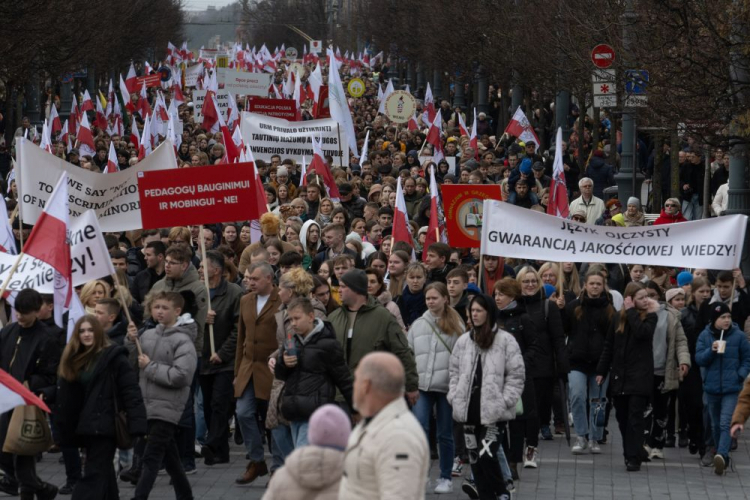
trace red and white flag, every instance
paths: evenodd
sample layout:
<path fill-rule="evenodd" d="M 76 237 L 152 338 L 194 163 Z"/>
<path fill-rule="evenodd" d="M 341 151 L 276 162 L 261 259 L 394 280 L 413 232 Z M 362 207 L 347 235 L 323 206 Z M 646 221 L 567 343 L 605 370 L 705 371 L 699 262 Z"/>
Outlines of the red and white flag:
<path fill-rule="evenodd" d="M 136 106 L 136 110 L 138 111 L 142 118 L 144 118 L 148 115 L 152 113 L 151 107 L 148 100 L 146 85 L 145 80 L 142 85 L 138 101 Z"/>
<path fill-rule="evenodd" d="M 0 251 L 13 255 L 17 255 L 16 241 L 11 228 L 10 221 L 7 217 L 2 217 L 2 221 L 0 223 Z M 4 196 L 0 196 L 0 213 L 7 214 L 7 208 Z"/>
<path fill-rule="evenodd" d="M 419 125 L 416 113 L 414 113 L 412 117 L 409 120 L 407 124 L 407 129 L 410 131 L 415 131 L 419 130 Z"/>
<path fill-rule="evenodd" d="M 83 98 L 80 109 L 82 113 L 89 111 L 94 111 L 94 105 L 89 93 L 87 89 L 84 92 Z"/>
<path fill-rule="evenodd" d="M 137 123 L 134 115 L 131 115 L 131 125 L 130 142 L 133 143 L 137 150 L 140 146 L 140 137 L 138 132 Z"/>
<path fill-rule="evenodd" d="M 151 121 L 149 116 L 147 115 L 145 119 L 139 146 L 138 153 L 138 160 L 140 161 L 152 152 L 152 146 L 151 127 L 150 125 Z"/>
<path fill-rule="evenodd" d="M 135 107 L 132 103 L 132 101 L 130 89 L 126 82 L 123 79 L 122 75 L 120 75 L 120 85 L 119 83 L 121 97 L 123 102 L 126 109 L 132 113 L 136 112 L 135 111 Z"/>
<path fill-rule="evenodd" d="M 379 106 L 378 113 L 385 115 L 386 113 L 385 107 L 385 103 L 387 99 L 394 91 L 394 87 L 391 79 L 389 79 L 388 83 L 382 97 L 379 101 L 380 102 Z"/>
<path fill-rule="evenodd" d="M 468 137 L 469 136 L 469 132 L 468 128 L 465 123 L 465 121 L 463 117 L 463 113 L 456 113 L 458 116 L 460 134 L 463 138 L 464 136 Z"/>
<path fill-rule="evenodd" d="M 549 199 L 547 209 L 548 214 L 560 217 L 567 218 L 569 214 L 569 206 L 563 161 L 562 142 L 562 129 L 558 128 L 556 138 L 555 155 L 553 165 L 553 173 L 549 189 Z"/>
<path fill-rule="evenodd" d="M 137 77 L 135 69 L 132 61 L 126 77 L 125 82 L 128 94 L 132 94 L 137 92 Z"/>
<path fill-rule="evenodd" d="M 520 106 L 519 106 L 505 129 L 505 133 L 516 137 L 524 142 L 534 141 L 535 145 L 535 151 L 539 149 L 540 142 L 534 130 Z"/>
<path fill-rule="evenodd" d="M 23 253 L 36 258 L 50 265 L 55 271 L 54 315 L 56 325 L 63 327 L 62 317 L 65 311 L 69 308 L 72 294 L 72 269 L 69 240 L 67 233 L 69 225 L 68 194 L 68 172 L 63 172 L 45 206 L 44 210 L 38 219 L 24 245 Z"/>
<path fill-rule="evenodd" d="M 239 109 L 233 94 L 231 91 L 228 95 L 229 106 L 227 112 L 227 118 L 226 122 L 228 127 L 230 131 L 234 133 L 238 127 L 240 122 L 239 118 Z"/>
<path fill-rule="evenodd" d="M 474 110 L 474 115 L 473 122 L 469 142 L 475 153 L 475 159 L 479 162 L 478 142 L 477 131 L 477 112 L 475 107 Z"/>
<path fill-rule="evenodd" d="M 172 101 L 176 103 L 177 106 L 184 104 L 185 100 L 184 96 L 182 91 L 180 82 L 181 76 L 178 75 L 177 78 L 173 77 L 172 84 Z"/>
<path fill-rule="evenodd" d="M 62 125 L 57 111 L 57 107 L 53 103 L 51 106 L 49 119 L 51 136 L 55 136 L 62 131 Z"/>
<path fill-rule="evenodd" d="M 81 123 L 76 137 L 79 144 L 80 156 L 88 155 L 94 157 L 96 153 L 94 139 L 88 119 L 87 114 L 82 112 L 81 117 Z"/>
<path fill-rule="evenodd" d="M 51 154 L 53 154 L 52 148 L 52 144 L 50 132 L 47 120 L 46 119 L 43 123 L 41 136 L 41 140 L 39 146 Z"/>
<path fill-rule="evenodd" d="M 108 124 L 100 99 L 96 98 L 96 113 L 93 125 L 97 127 L 102 131 L 106 131 Z"/>
<path fill-rule="evenodd" d="M 413 247 L 413 242 L 411 233 L 409 227 L 409 217 L 403 193 L 401 178 L 400 176 L 397 183 L 396 200 L 392 226 L 392 231 L 393 243 L 403 241 Z"/>
<path fill-rule="evenodd" d="M 265 191 L 263 185 L 252 150 L 249 146 L 245 148 L 248 156 L 247 160 L 253 163 L 254 169 L 254 180 L 256 196 L 255 197 L 256 206 L 255 206 L 257 213 L 255 217 L 251 217 L 251 220 L 259 220 L 262 215 L 269 211 L 269 207 L 266 203 Z"/>
<path fill-rule="evenodd" d="M 52 413 L 49 407 L 37 396 L 7 372 L 0 369 L 0 414 L 8 412 L 18 406 L 29 405 L 36 406 L 48 413 Z"/>
<path fill-rule="evenodd" d="M 78 126 L 80 119 L 76 96 L 72 94 L 71 109 L 69 115 L 69 134 L 74 136 L 77 134 Z"/>
<path fill-rule="evenodd" d="M 422 256 L 422 260 L 426 262 L 427 256 L 427 250 L 431 244 L 441 241 L 440 235 L 441 231 L 438 214 L 439 206 L 439 198 L 438 187 L 435 174 L 435 167 L 432 166 L 430 174 L 431 174 L 430 185 L 430 215 L 428 228 L 425 239 Z"/>
<path fill-rule="evenodd" d="M 119 168 L 117 156 L 116 151 L 114 147 L 114 141 L 110 141 L 110 143 L 108 155 L 108 159 L 106 167 L 104 171 L 105 174 L 110 173 L 118 172 Z"/>
<path fill-rule="evenodd" d="M 304 155 L 303 156 L 301 164 L 301 174 L 299 187 L 306 186 L 307 184 L 307 172 L 306 159 Z"/>
<path fill-rule="evenodd" d="M 441 133 L 442 133 L 442 121 L 438 115 L 437 119 L 433 120 L 427 133 L 426 141 L 433 146 L 433 160 L 436 164 L 444 158 Z"/>
<path fill-rule="evenodd" d="M 217 133 L 220 129 L 220 120 L 218 108 L 216 106 L 213 93 L 209 91 L 206 94 L 202 111 L 203 118 L 202 127 L 206 132 Z"/>
<path fill-rule="evenodd" d="M 310 172 L 314 172 L 322 178 L 329 197 L 333 202 L 339 202 L 340 198 L 340 193 L 329 168 L 325 161 L 325 157 L 322 150 L 321 140 L 316 140 L 313 136 L 312 141 L 314 155 L 309 167 Z"/>
<path fill-rule="evenodd" d="M 428 82 L 425 90 L 424 107 L 427 113 L 430 124 L 434 119 L 437 112 L 434 101 L 434 99 L 429 82 Z"/>

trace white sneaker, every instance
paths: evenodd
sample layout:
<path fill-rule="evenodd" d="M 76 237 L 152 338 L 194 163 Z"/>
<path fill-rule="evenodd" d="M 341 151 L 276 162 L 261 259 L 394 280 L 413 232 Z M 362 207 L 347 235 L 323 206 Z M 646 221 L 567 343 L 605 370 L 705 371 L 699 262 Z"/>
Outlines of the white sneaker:
<path fill-rule="evenodd" d="M 538 452 L 536 447 L 527 446 L 524 456 L 524 463 L 523 468 L 538 468 Z"/>
<path fill-rule="evenodd" d="M 588 445 L 591 453 L 594 454 L 601 454 L 601 449 L 599 445 L 596 440 L 592 440 L 588 442 Z"/>
<path fill-rule="evenodd" d="M 434 490 L 434 494 L 445 494 L 453 492 L 453 485 L 451 479 L 439 478 L 437 482 L 437 485 Z"/>
<path fill-rule="evenodd" d="M 656 448 L 652 448 L 649 454 L 649 458 L 652 459 L 664 459 L 664 455 L 663 450 Z"/>
<path fill-rule="evenodd" d="M 572 448 L 572 453 L 575 455 L 579 455 L 585 453 L 587 446 L 587 442 L 586 438 L 582 436 L 577 436 L 575 445 Z"/>

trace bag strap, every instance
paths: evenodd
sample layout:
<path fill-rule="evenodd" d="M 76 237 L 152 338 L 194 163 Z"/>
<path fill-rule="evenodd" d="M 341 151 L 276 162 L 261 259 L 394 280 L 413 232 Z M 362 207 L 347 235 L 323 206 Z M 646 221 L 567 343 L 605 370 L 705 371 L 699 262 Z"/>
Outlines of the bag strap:
<path fill-rule="evenodd" d="M 425 320 L 431 328 L 433 332 L 438 339 L 445 347 L 448 351 L 448 352 L 452 354 L 452 350 L 445 341 L 442 337 L 429 320 Z"/>

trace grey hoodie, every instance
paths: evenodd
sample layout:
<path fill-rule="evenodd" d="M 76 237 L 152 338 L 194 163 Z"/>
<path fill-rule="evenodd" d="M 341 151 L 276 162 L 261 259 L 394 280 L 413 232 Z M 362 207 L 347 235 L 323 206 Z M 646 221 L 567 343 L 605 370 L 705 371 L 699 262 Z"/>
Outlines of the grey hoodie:
<path fill-rule="evenodd" d="M 188 313 L 179 318 L 176 324 L 167 328 L 160 324 L 156 328 L 145 331 L 140 338 L 143 353 L 150 358 L 149 364 L 140 371 L 140 386 L 147 411 L 147 418 L 160 420 L 175 424 L 179 423 L 187 401 L 197 363 L 197 358 L 194 342 L 197 335 L 197 324 Z"/>

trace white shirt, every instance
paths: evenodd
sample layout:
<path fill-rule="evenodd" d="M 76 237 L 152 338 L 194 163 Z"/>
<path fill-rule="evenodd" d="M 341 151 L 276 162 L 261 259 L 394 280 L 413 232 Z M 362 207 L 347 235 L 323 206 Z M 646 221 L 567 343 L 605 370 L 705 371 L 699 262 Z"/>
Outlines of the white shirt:
<path fill-rule="evenodd" d="M 259 316 L 270 296 L 270 294 L 268 295 L 263 296 L 261 295 L 257 295 L 256 308 L 256 314 Z"/>
<path fill-rule="evenodd" d="M 582 196 L 571 202 L 569 208 L 571 215 L 579 210 L 583 210 L 586 214 L 586 223 L 589 224 L 594 225 L 599 217 L 601 217 L 606 208 L 603 200 L 593 195 L 591 199 L 587 204 L 584 200 Z"/>

